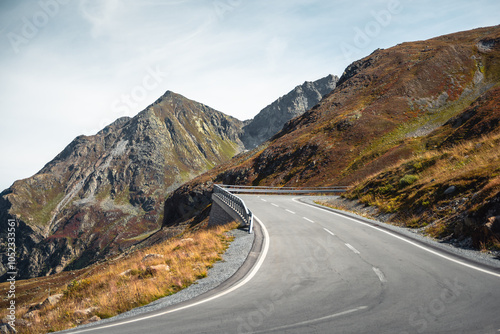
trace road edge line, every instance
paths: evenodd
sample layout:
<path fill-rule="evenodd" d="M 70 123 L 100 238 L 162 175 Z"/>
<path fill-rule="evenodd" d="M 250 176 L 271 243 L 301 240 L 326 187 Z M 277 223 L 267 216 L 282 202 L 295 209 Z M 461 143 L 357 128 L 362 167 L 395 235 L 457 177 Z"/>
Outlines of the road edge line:
<path fill-rule="evenodd" d="M 259 218 L 254 215 L 253 217 L 259 224 L 263 234 L 263 244 L 256 262 L 245 276 L 234 285 L 215 295 L 190 304 L 175 308 L 165 311 L 123 321 L 118 320 L 118 322 L 105 325 L 81 329 L 79 330 L 75 329 L 74 331 L 70 329 L 63 331 L 63 333 L 69 333 L 73 334 L 89 332 L 109 328 L 116 327 L 153 318 L 190 308 L 214 300 L 232 292 L 240 288 L 246 284 L 256 275 L 263 263 L 268 253 L 270 241 L 269 240 L 269 234 L 265 226 Z M 249 254 L 250 256 L 251 250 Z"/>
<path fill-rule="evenodd" d="M 409 236 L 398 234 L 394 231 L 389 231 L 384 228 L 380 226 L 376 226 L 368 222 L 362 221 L 361 219 L 347 215 L 343 213 L 333 209 L 315 204 L 306 203 L 301 200 L 301 198 L 294 198 L 291 200 L 297 203 L 315 208 L 350 220 L 374 229 L 387 234 L 403 241 L 423 250 L 452 262 L 456 263 L 474 270 L 488 274 L 500 278 L 500 273 L 481 268 L 479 266 L 470 264 L 440 253 L 441 252 L 445 252 L 451 255 L 458 257 L 457 255 L 449 253 L 444 250 L 435 248 L 430 250 L 431 245 L 426 244 L 426 246 L 416 243 L 423 241 L 418 241 L 409 237 Z M 473 262 L 471 260 L 467 259 L 463 258 L 464 260 Z"/>

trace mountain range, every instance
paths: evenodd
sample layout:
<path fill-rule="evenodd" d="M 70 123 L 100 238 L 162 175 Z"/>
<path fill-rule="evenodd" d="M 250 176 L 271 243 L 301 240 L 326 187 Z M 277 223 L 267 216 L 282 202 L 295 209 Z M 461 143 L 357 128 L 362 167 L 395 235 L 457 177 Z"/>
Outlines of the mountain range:
<path fill-rule="evenodd" d="M 253 129 L 267 116 L 268 131 L 281 128 L 283 124 L 294 116 L 305 112 L 308 106 L 316 104 L 335 84 L 337 78 L 331 75 L 318 81 L 305 83 L 271 105 L 278 112 L 271 114 L 265 109 L 252 120 L 243 122 L 175 93 L 169 91 L 134 118 L 122 117 L 93 136 L 79 136 L 33 177 L 18 181 L 0 194 L 0 218 L 3 223 L 14 217 L 20 222 L 17 231 L 19 245 L 17 252 L 20 277 L 25 278 L 56 273 L 64 269 L 77 269 L 120 253 L 147 238 L 162 227 L 163 202 L 179 185 L 224 162 L 245 149 L 243 141 L 258 145 L 272 134 L 266 133 L 262 136 L 253 136 L 247 129 Z M 6 268 L 0 266 L 0 276 L 6 272 Z M 166 236 L 176 234 L 176 229 Z"/>

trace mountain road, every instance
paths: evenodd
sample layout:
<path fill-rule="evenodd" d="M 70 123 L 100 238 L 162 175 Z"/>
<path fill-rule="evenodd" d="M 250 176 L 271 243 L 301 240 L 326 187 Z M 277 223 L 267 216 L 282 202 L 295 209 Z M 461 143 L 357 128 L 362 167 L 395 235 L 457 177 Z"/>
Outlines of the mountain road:
<path fill-rule="evenodd" d="M 272 195 L 266 196 L 240 195 L 255 216 L 265 240 L 254 268 L 236 284 L 208 297 L 182 306 L 173 306 L 165 310 L 82 329 L 77 328 L 67 332 L 75 333 L 293 333 L 500 333 L 500 271 L 466 260 L 372 224 L 302 202 L 297 197 Z"/>

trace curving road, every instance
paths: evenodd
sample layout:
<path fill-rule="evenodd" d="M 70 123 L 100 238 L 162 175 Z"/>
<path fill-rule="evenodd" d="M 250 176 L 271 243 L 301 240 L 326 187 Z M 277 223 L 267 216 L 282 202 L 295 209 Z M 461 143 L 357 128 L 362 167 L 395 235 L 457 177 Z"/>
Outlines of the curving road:
<path fill-rule="evenodd" d="M 195 301 L 158 312 L 90 328 L 71 331 L 73 333 L 267 333 L 500 333 L 500 271 L 468 262 L 374 226 L 322 209 L 305 204 L 289 196 L 257 196 L 243 195 L 246 204 L 265 226 L 262 231 L 267 238 L 255 267 L 244 280 L 220 292 L 211 293 L 209 298 Z"/>

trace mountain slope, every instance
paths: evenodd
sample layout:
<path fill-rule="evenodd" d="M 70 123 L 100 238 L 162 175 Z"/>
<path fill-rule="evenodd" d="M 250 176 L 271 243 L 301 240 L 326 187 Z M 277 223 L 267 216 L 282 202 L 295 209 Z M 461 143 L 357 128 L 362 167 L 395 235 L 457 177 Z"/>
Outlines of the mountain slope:
<path fill-rule="evenodd" d="M 483 95 L 461 113 L 450 120 L 438 130 L 434 131 L 423 139 L 426 145 L 432 149 L 403 161 L 365 180 L 351 190 L 345 197 L 359 200 L 364 204 L 376 206 L 382 214 L 389 214 L 392 222 L 410 227 L 417 227 L 434 237 L 479 249 L 489 249 L 500 250 L 500 87 L 497 86 Z"/>
<path fill-rule="evenodd" d="M 488 103 L 496 93 L 500 80 L 500 27 L 496 26 L 452 34 L 428 40 L 401 44 L 386 50 L 377 50 L 370 55 L 350 65 L 340 79 L 335 90 L 310 110 L 288 122 L 272 140 L 251 152 L 241 155 L 186 184 L 174 192 L 165 204 L 165 225 L 174 225 L 190 216 L 198 213 L 210 202 L 208 197 L 213 183 L 288 186 L 313 186 L 348 185 L 364 179 L 416 154 L 439 147 L 441 141 L 448 141 L 448 145 L 457 145 L 471 134 L 483 131 L 493 132 L 498 131 L 498 123 L 494 120 L 483 122 L 481 127 L 459 128 L 450 137 L 449 122 L 463 123 L 471 109 L 482 110 L 487 114 Z M 433 139 L 438 142 L 431 144 Z"/>
<path fill-rule="evenodd" d="M 164 198 L 180 184 L 229 159 L 243 147 L 239 139 L 241 122 L 199 103 L 189 100 L 178 94 L 168 92 L 153 104 L 133 118 L 121 118 L 95 135 L 78 137 L 38 173 L 30 178 L 16 182 L 0 195 L 0 213 L 2 224 L 12 217 L 19 219 L 17 235 L 19 239 L 18 260 L 19 272 L 23 278 L 57 272 L 65 268 L 80 268 L 135 244 L 160 228 Z"/>
<path fill-rule="evenodd" d="M 277 100 L 262 110 L 251 120 L 243 128 L 243 133 L 241 139 L 246 148 L 250 149 L 254 148 L 270 138 L 282 129 L 284 124 L 291 119 L 304 113 L 318 103 L 323 97 L 334 89 L 339 78 L 333 75 L 329 75 L 314 82 L 305 82 Z"/>

